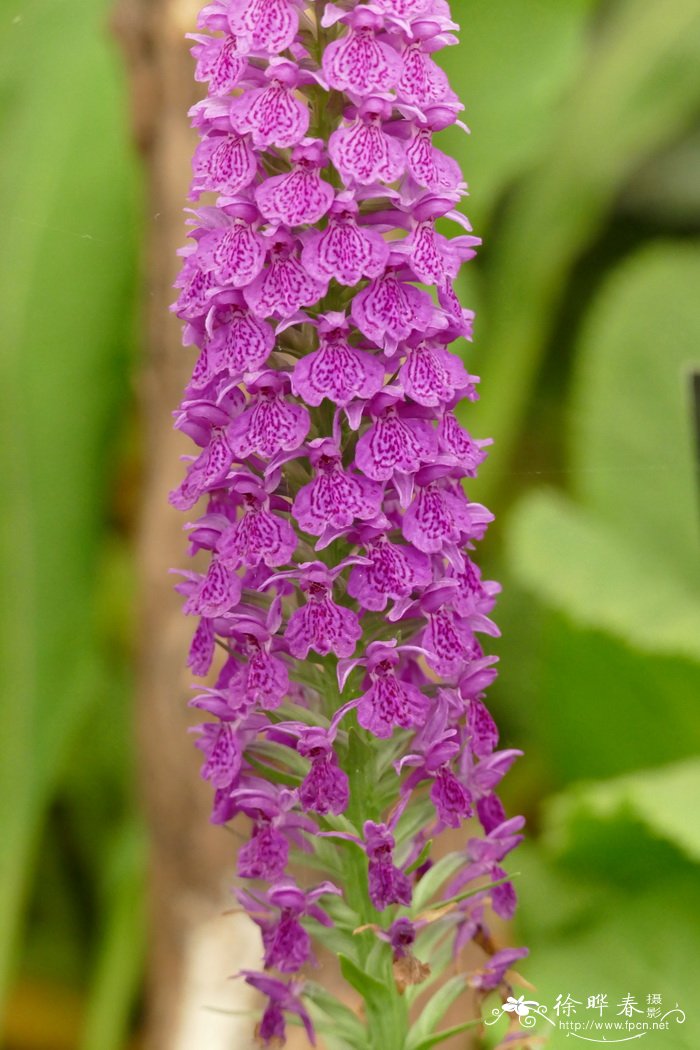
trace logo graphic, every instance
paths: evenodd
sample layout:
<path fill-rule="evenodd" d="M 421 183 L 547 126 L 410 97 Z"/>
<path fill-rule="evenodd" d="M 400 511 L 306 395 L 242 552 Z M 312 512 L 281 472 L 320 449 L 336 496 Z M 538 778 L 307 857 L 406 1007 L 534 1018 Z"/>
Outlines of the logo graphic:
<path fill-rule="evenodd" d="M 599 993 L 588 995 L 582 1012 L 595 1015 L 584 1018 L 577 1016 L 578 1008 L 583 1007 L 584 999 L 577 1000 L 568 992 L 566 996 L 558 995 L 552 1009 L 554 1017 L 550 1015 L 548 1006 L 530 998 L 509 996 L 501 1006 L 492 1009 L 492 1019 L 485 1021 L 486 1026 L 495 1024 L 503 1017 L 509 1015 L 524 1029 L 534 1029 L 541 1020 L 559 1031 L 565 1031 L 568 1037 L 591 1043 L 617 1044 L 641 1039 L 647 1036 L 670 1031 L 672 1023 L 683 1024 L 687 1016 L 676 1001 L 674 1007 L 664 1012 L 661 994 L 649 993 L 646 997 L 646 1010 L 641 1006 L 635 996 L 628 992 L 616 1005 L 609 1003 L 607 994 Z M 610 1010 L 615 1011 L 612 1020 L 603 1015 Z"/>

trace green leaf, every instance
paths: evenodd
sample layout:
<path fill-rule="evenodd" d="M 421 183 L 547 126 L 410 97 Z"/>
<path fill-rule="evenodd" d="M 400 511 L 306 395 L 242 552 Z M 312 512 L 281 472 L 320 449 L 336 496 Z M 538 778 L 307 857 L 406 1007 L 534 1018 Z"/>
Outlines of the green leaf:
<path fill-rule="evenodd" d="M 145 907 L 146 843 L 142 826 L 130 821 L 122 830 L 113 847 L 108 868 L 109 885 L 105 924 L 98 957 L 94 970 L 85 1025 L 79 1050 L 121 1050 L 128 1036 L 134 999 L 139 987 L 145 960 L 147 917 Z"/>
<path fill-rule="evenodd" d="M 558 855 L 571 851 L 581 836 L 581 823 L 593 824 L 598 831 L 606 824 L 617 825 L 622 821 L 632 819 L 644 827 L 651 836 L 669 842 L 690 860 L 700 864 L 700 814 L 696 802 L 700 795 L 700 759 L 686 761 L 605 781 L 573 785 L 568 791 L 555 797 L 546 809 L 548 826 L 547 845 Z"/>
<path fill-rule="evenodd" d="M 0 50 L 0 67 L 4 68 L 2 129 L 5 151 L 0 187 L 7 220 L 4 234 L 13 248 L 0 258 L 0 283 L 5 291 L 0 419 L 6 458 L 6 496 L 2 519 L 3 603 L 0 615 L 4 688 L 13 701 L 3 706 L 0 729 L 5 749 L 0 795 L 0 818 L 4 841 L 0 871 L 0 998 L 9 980 L 45 809 L 73 738 L 89 706 L 100 701 L 102 669 L 96 643 L 95 583 L 108 502 L 114 440 L 127 381 L 127 353 L 131 337 L 131 294 L 135 271 L 133 179 L 115 56 L 107 46 L 102 21 L 106 4 L 77 0 L 25 0 L 21 16 L 7 23 Z M 70 40 L 71 59 L 67 62 L 65 41 Z"/>
<path fill-rule="evenodd" d="M 455 874 L 465 863 L 464 854 L 453 852 L 443 857 L 432 866 L 419 880 L 414 890 L 411 908 L 413 913 L 417 914 L 424 910 L 446 880 Z"/>
<path fill-rule="evenodd" d="M 355 990 L 361 994 L 367 1004 L 379 1008 L 386 997 L 387 991 L 386 986 L 380 981 L 370 975 L 348 957 L 340 953 L 339 958 L 342 973 L 344 978 Z"/>
<path fill-rule="evenodd" d="M 573 417 L 573 467 L 583 508 L 554 493 L 534 493 L 521 503 L 510 526 L 510 556 L 516 573 L 529 589 L 585 627 L 605 630 L 648 652 L 679 655 L 700 662 L 700 588 L 697 575 L 695 489 L 687 374 L 700 346 L 700 321 L 692 297 L 700 282 L 700 249 L 665 244 L 645 250 L 626 263 L 604 287 L 582 336 Z M 646 317 L 651 298 L 664 302 L 664 312 Z"/>
<path fill-rule="evenodd" d="M 406 1001 L 396 990 L 391 964 L 391 955 L 387 948 L 382 954 L 386 964 L 384 968 L 386 976 L 384 981 L 377 980 L 342 954 L 339 957 L 342 974 L 346 981 L 363 996 L 368 1020 L 368 1028 L 372 1050 L 404 1050 L 405 1036 L 408 1018 Z"/>
<path fill-rule="evenodd" d="M 621 997 L 632 993 L 645 1011 L 647 994 L 661 994 L 665 1011 L 677 1004 L 686 1012 L 686 1021 L 664 1035 L 664 1044 L 677 1050 L 689 1050 L 699 1042 L 700 1022 L 693 1011 L 696 995 L 694 970 L 697 951 L 696 916 L 700 907 L 700 885 L 698 881 L 698 821 L 690 792 L 698 792 L 698 760 L 600 783 L 576 786 L 554 799 L 544 812 L 542 839 L 538 847 L 526 843 L 519 851 L 519 862 L 523 870 L 519 935 L 532 949 L 526 973 L 537 989 L 532 998 L 552 1009 L 556 996 L 569 994 L 580 1003 L 579 1012 L 583 1015 L 588 994 L 607 994 L 610 1006 L 603 1019 L 616 1019 Z M 565 1046 L 566 1032 L 554 1034 L 552 1047 Z"/>
<path fill-rule="evenodd" d="M 258 763 L 274 776 L 280 774 L 288 777 L 290 770 L 298 782 L 308 773 L 309 762 L 296 753 L 293 749 L 277 743 L 266 741 L 256 741 L 255 745 L 248 750 L 252 758 L 267 759 L 265 763 Z"/>
<path fill-rule="evenodd" d="M 440 929 L 440 924 L 436 923 L 429 927 L 418 938 L 414 955 L 422 961 L 426 961 L 430 967 L 430 975 L 420 984 L 407 987 L 405 995 L 410 1006 L 441 979 L 447 967 L 454 963 L 453 943 L 454 937 L 454 930 Z"/>
<path fill-rule="evenodd" d="M 319 1008 L 325 1016 L 332 1020 L 332 1025 L 328 1026 L 330 1031 L 335 1030 L 342 1040 L 351 1046 L 363 1050 L 367 1045 L 367 1030 L 365 1026 L 356 1014 L 323 987 L 315 982 L 306 981 L 304 988 L 304 996 Z"/>
<path fill-rule="evenodd" d="M 464 891 L 443 901 L 436 902 L 437 909 L 459 903 L 473 896 L 496 887 L 517 878 L 519 873 L 515 872 L 508 874 L 497 880 L 481 884 L 473 888 Z"/>
<path fill-rule="evenodd" d="M 410 805 L 402 815 L 394 832 L 395 840 L 400 848 L 399 855 L 412 845 L 417 834 L 424 829 L 429 822 L 434 811 L 434 807 L 429 798 L 415 798 Z"/>
<path fill-rule="evenodd" d="M 510 739 L 527 749 L 527 760 L 517 764 L 510 776 L 526 776 L 530 782 L 512 782 L 512 799 L 526 797 L 533 791 L 542 796 L 542 777 L 552 790 L 578 779 L 606 778 L 688 757 L 700 753 L 700 727 L 696 699 L 700 692 L 700 664 L 669 655 L 656 655 L 634 648 L 599 628 L 585 629 L 570 617 L 534 602 L 531 591 L 525 594 L 512 582 L 504 588 L 504 600 L 500 604 L 502 672 L 498 684 L 497 720 L 511 722 Z M 523 651 L 530 666 L 523 672 Z"/>
<path fill-rule="evenodd" d="M 643 160 L 678 138 L 693 123 L 700 96 L 698 69 L 700 16 L 695 0 L 624 0 L 612 6 L 591 40 L 572 87 L 550 123 L 552 130 L 548 148 L 509 202 L 499 226 L 499 238 L 491 250 L 482 315 L 482 336 L 477 342 L 477 358 L 469 361 L 496 395 L 466 407 L 470 431 L 497 439 L 487 468 L 471 491 L 488 505 L 496 487 L 506 482 L 526 411 L 573 266 L 597 236 L 610 209 L 624 185 Z"/>
<path fill-rule="evenodd" d="M 511 516 L 508 537 L 508 554 L 513 570 L 524 585 L 549 605 L 566 613 L 583 627 L 606 631 L 650 653 L 678 655 L 700 661 L 700 600 L 691 580 L 668 571 L 652 549 L 638 551 L 628 543 L 625 535 L 553 491 L 538 491 L 524 498 Z"/>
<path fill-rule="evenodd" d="M 476 1018 L 451 1027 L 442 1031 L 426 1037 L 415 1044 L 409 1043 L 408 1050 L 429 1050 L 435 1046 L 482 1024 L 481 1018 Z"/>
<path fill-rule="evenodd" d="M 415 1050 L 425 1038 L 432 1035 L 433 1031 L 452 1005 L 467 987 L 467 977 L 463 974 L 459 974 L 448 980 L 421 1008 L 419 1018 L 411 1028 L 408 1043 L 408 1050 Z"/>
<path fill-rule="evenodd" d="M 438 59 L 449 75 L 453 87 L 467 106 L 466 120 L 473 134 L 466 142 L 461 131 L 446 133 L 441 148 L 466 157 L 464 169 L 473 197 L 468 211 L 480 231 L 504 186 L 532 165 L 546 144 L 551 121 L 551 111 L 576 74 L 586 42 L 585 30 L 594 0 L 501 0 L 497 6 L 487 0 L 472 0 L 462 22 L 461 45 L 441 52 Z"/>
<path fill-rule="evenodd" d="M 689 370 L 700 365 L 700 317 L 695 302 L 700 281 L 700 244 L 659 243 L 636 254 L 612 275 L 595 302 L 580 336 L 572 395 L 571 430 L 571 462 L 577 498 L 640 555 L 671 575 L 699 591 L 700 580 L 697 558 L 698 528 L 697 503 L 698 487 L 690 401 Z"/>

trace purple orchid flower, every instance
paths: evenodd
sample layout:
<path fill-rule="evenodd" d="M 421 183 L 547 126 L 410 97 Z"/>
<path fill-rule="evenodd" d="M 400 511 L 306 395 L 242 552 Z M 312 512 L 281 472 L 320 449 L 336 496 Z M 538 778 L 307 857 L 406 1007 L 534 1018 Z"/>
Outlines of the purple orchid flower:
<path fill-rule="evenodd" d="M 326 398 L 338 405 L 345 406 L 355 399 L 369 399 L 380 390 L 384 382 L 385 368 L 381 361 L 367 353 L 350 345 L 347 340 L 349 325 L 343 313 L 324 315 L 318 322 L 319 349 L 304 356 L 297 362 L 292 377 L 292 390 L 308 404 L 317 406 Z M 304 255 L 303 263 L 314 274 L 313 266 Z"/>
<path fill-rule="evenodd" d="M 306 600 L 290 617 L 284 637 L 289 653 L 299 659 L 305 659 L 311 649 L 323 656 L 332 652 L 338 657 L 346 658 L 352 655 L 362 631 L 357 614 L 348 608 L 338 605 L 333 599 L 333 581 L 344 566 L 338 566 L 334 572 L 329 571 L 320 561 L 302 564 L 298 569 L 270 578 L 265 584 L 274 583 L 293 576 L 299 581 L 299 587 Z"/>
<path fill-rule="evenodd" d="M 503 949 L 490 957 L 486 966 L 483 970 L 473 975 L 470 981 L 471 986 L 482 991 L 489 991 L 498 987 L 503 983 L 507 972 L 514 964 L 529 954 L 527 947 L 517 949 Z"/>
<path fill-rule="evenodd" d="M 412 895 L 410 881 L 403 871 L 394 864 L 393 855 L 395 840 L 386 825 L 367 821 L 364 826 L 365 841 L 364 846 L 368 859 L 369 893 L 373 905 L 380 912 L 392 904 L 410 905 Z"/>
<path fill-rule="evenodd" d="M 365 666 L 367 673 L 367 690 L 351 705 L 356 707 L 359 724 L 379 738 L 389 738 L 396 727 L 409 728 L 424 724 L 428 708 L 427 699 L 418 687 L 402 680 L 396 671 L 402 654 L 412 648 L 377 642 L 370 644 L 363 659 L 341 661 L 338 666 L 341 687 L 355 666 Z"/>
<path fill-rule="evenodd" d="M 302 257 L 302 263 L 316 280 L 323 283 L 335 278 L 340 284 L 352 287 L 366 277 L 377 277 L 382 273 L 389 256 L 389 246 L 382 236 L 370 227 L 358 225 L 359 207 L 351 192 L 345 191 L 339 194 L 330 210 L 328 225 L 324 231 L 311 231 L 306 235 Z"/>
<path fill-rule="evenodd" d="M 332 921 L 326 912 L 316 903 L 320 897 L 330 894 L 340 896 L 343 892 L 331 882 L 324 882 L 308 891 L 301 890 L 291 879 L 278 882 L 263 895 L 240 889 L 236 891 L 239 900 L 261 928 L 265 952 L 264 961 L 265 969 L 275 968 L 283 973 L 295 973 L 312 957 L 311 938 L 301 922 L 301 918 L 308 917 L 325 926 L 332 926 Z"/>
<path fill-rule="evenodd" d="M 284 1016 L 287 1012 L 295 1014 L 303 1024 L 310 1043 L 315 1046 L 315 1035 L 310 1016 L 303 1004 L 300 995 L 303 989 L 303 982 L 291 981 L 287 983 L 266 974 L 245 970 L 240 972 L 247 983 L 267 997 L 268 1001 L 256 1031 L 257 1036 L 265 1047 L 284 1045 L 286 1038 L 286 1027 Z"/>
<path fill-rule="evenodd" d="M 349 800 L 349 779 L 346 773 L 341 769 L 333 747 L 335 734 L 315 727 L 303 729 L 299 737 L 297 748 L 298 753 L 311 761 L 310 769 L 299 788 L 299 799 L 305 811 L 313 811 L 322 815 L 327 813 L 340 814 L 346 810 Z"/>
<path fill-rule="evenodd" d="M 347 528 L 357 521 L 364 521 L 377 517 L 381 510 L 382 488 L 374 481 L 343 468 L 340 450 L 332 439 L 318 439 L 309 446 L 309 462 L 315 469 L 315 476 L 313 480 L 299 489 L 292 508 L 292 514 L 302 530 L 315 536 L 321 536 L 329 525 L 335 528 Z"/>
<path fill-rule="evenodd" d="M 398 995 L 430 971 L 412 952 L 424 925 L 437 921 L 455 956 L 467 943 L 488 944 L 488 914 L 510 919 L 517 899 L 502 864 L 520 840 L 521 822 L 506 815 L 497 789 L 519 751 L 498 749 L 498 731 L 485 700 L 498 660 L 488 651 L 499 584 L 482 578 L 474 553 L 493 516 L 467 494 L 491 443 L 470 433 L 468 411 L 479 386 L 452 345 L 473 337 L 474 313 L 460 303 L 455 284 L 481 244 L 462 209 L 468 188 L 458 163 L 436 146 L 436 134 L 461 123 L 462 106 L 436 56 L 458 40 L 447 0 L 207 0 L 190 39 L 196 78 L 208 95 L 189 110 L 199 141 L 193 160 L 188 235 L 173 309 L 184 324 L 183 343 L 197 352 L 174 424 L 195 446 L 170 502 L 188 515 L 189 549 L 197 568 L 180 573 L 177 589 L 195 626 L 187 664 L 203 681 L 190 704 L 207 718 L 197 731 L 203 777 L 213 789 L 212 822 L 242 818 L 249 830 L 237 857 L 237 898 L 261 929 L 264 968 L 292 977 L 311 961 L 316 940 L 388 980 L 386 997 Z M 302 996 L 314 1001 L 311 985 L 246 970 L 242 976 L 268 999 L 257 1033 L 264 1046 L 281 1046 L 289 1013 L 315 1038 Z M 460 828 L 477 817 L 442 897 L 465 899 L 418 915 L 410 911 L 414 888 L 433 867 L 429 842 L 446 827 Z M 496 988 L 525 949 L 503 949 L 471 981 L 479 989 Z M 307 889 L 289 874 L 297 859 L 325 872 L 327 880 Z M 353 1047 L 375 1042 L 356 1035 L 360 1021 L 335 1004 Z"/>

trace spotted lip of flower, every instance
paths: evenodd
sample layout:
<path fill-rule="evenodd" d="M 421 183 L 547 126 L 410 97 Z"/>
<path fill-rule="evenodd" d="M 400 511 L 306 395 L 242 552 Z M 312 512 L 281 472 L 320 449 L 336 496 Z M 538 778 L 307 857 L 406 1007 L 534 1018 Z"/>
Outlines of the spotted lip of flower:
<path fill-rule="evenodd" d="M 314 959 L 313 942 L 350 909 L 361 926 L 366 905 L 385 914 L 381 926 L 371 924 L 400 993 L 429 975 L 416 940 L 428 919 L 400 914 L 434 862 L 424 855 L 431 836 L 476 816 L 481 827 L 461 849 L 460 866 L 441 888 L 444 900 L 464 895 L 447 917 L 455 954 L 471 940 L 487 946 L 487 909 L 509 920 L 517 897 L 502 865 L 521 837 L 522 821 L 507 816 L 496 789 L 519 751 L 498 748 L 498 730 L 483 700 L 498 663 L 480 642 L 499 633 L 490 617 L 500 587 L 482 577 L 471 556 L 493 516 L 467 494 L 490 444 L 467 430 L 457 406 L 478 399 L 478 382 L 450 347 L 456 339 L 472 340 L 474 316 L 455 293 L 460 272 L 481 243 L 460 208 L 468 190 L 458 163 L 435 146 L 435 133 L 459 124 L 462 106 L 434 54 L 457 42 L 447 0 L 385 0 L 306 3 L 302 0 L 207 0 L 190 39 L 196 79 L 208 92 L 189 112 L 200 139 L 193 159 L 188 232 L 173 309 L 184 322 L 183 343 L 198 351 L 174 425 L 196 445 L 170 502 L 191 513 L 188 553 L 199 560 L 176 584 L 195 629 L 187 665 L 204 681 L 189 702 L 206 720 L 196 729 L 202 776 L 213 788 L 212 822 L 249 821 L 249 837 L 237 854 L 238 899 L 261 929 L 264 971 L 240 975 L 267 998 L 256 1036 L 266 1046 L 280 1046 L 290 1013 L 315 1038 L 303 996 L 314 991 L 295 976 Z M 288 872 L 299 856 L 317 864 L 333 849 L 352 849 L 366 867 L 368 899 L 356 911 L 352 893 L 327 881 L 305 889 Z M 373 821 L 359 807 L 357 755 L 384 755 Z M 470 981 L 479 990 L 497 988 L 526 949 L 502 949 Z M 412 837 L 408 832 L 419 799 L 429 817 Z M 334 951 L 346 923 L 331 933 Z M 512 1013 L 526 1008 L 511 996 Z"/>
<path fill-rule="evenodd" d="M 319 729 L 308 729 L 302 731 L 297 747 L 298 754 L 311 760 L 310 768 L 299 788 L 299 800 L 306 811 L 314 811 L 322 815 L 329 813 L 339 815 L 345 811 L 349 802 L 349 777 L 339 766 L 329 734 Z"/>
<path fill-rule="evenodd" d="M 375 908 L 380 912 L 392 904 L 410 905 L 412 897 L 411 883 L 405 873 L 393 863 L 394 838 L 385 825 L 367 821 L 364 826 L 365 848 L 368 859 L 369 890 L 370 898 Z"/>

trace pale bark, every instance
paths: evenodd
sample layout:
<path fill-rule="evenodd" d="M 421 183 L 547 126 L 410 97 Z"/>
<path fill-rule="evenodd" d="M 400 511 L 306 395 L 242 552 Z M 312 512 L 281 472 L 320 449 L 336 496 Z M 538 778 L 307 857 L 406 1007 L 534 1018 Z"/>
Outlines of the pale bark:
<path fill-rule="evenodd" d="M 230 884 L 235 865 L 236 838 L 209 823 L 210 789 L 199 780 L 197 754 L 187 727 L 195 721 L 187 712 L 190 676 L 184 665 L 193 624 L 184 619 L 168 568 L 185 564 L 186 543 L 182 516 L 168 505 L 167 492 L 182 479 L 181 455 L 191 453 L 191 443 L 173 430 L 171 413 L 179 401 L 193 356 L 181 347 L 180 323 L 167 311 L 178 266 L 176 250 L 185 240 L 184 214 L 194 139 L 186 113 L 197 97 L 185 33 L 194 29 L 198 4 L 189 0 L 121 0 L 112 20 L 128 62 L 134 136 L 144 160 L 146 183 L 145 223 L 144 352 L 140 386 L 145 464 L 139 542 L 141 591 L 137 718 L 142 792 L 151 839 L 150 924 L 147 1005 L 147 1050 L 246 1050 L 251 1043 L 252 1018 L 216 1013 L 210 1008 L 240 1010 L 252 1006 L 246 985 L 230 979 L 241 967 L 259 963 L 259 935 L 243 916 L 223 915 L 232 904 Z"/>

